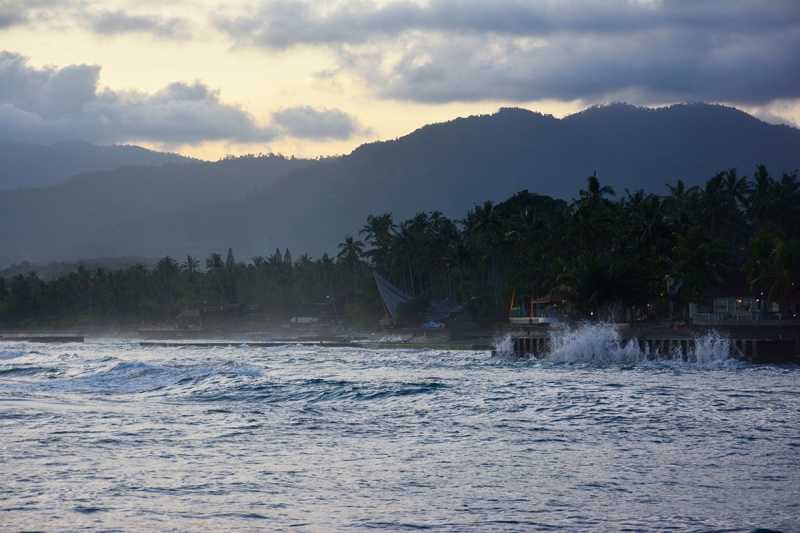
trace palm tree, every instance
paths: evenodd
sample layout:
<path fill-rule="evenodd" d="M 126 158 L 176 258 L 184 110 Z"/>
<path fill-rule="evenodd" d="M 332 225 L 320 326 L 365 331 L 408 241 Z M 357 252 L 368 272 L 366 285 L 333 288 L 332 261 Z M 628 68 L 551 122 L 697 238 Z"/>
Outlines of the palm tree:
<path fill-rule="evenodd" d="M 766 230 L 762 230 L 753 240 L 750 247 L 743 250 L 747 260 L 741 268 L 741 270 L 748 274 L 748 280 L 752 290 L 756 290 L 760 280 L 766 278 L 769 274 L 770 259 L 775 248 L 776 240 L 774 236 Z"/>
<path fill-rule="evenodd" d="M 665 202 L 662 198 L 653 194 L 642 197 L 634 209 L 630 211 L 625 223 L 624 233 L 636 242 L 640 250 L 649 257 L 660 244 L 665 242 L 669 239 L 673 232 L 671 225 L 667 219 Z"/>
<path fill-rule="evenodd" d="M 166 256 L 158 262 L 154 272 L 163 284 L 165 289 L 164 294 L 168 309 L 173 306 L 172 283 L 177 277 L 180 271 L 179 265 L 174 259 L 169 256 Z"/>
<path fill-rule="evenodd" d="M 528 208 L 523 211 L 512 218 L 510 230 L 507 236 L 514 244 L 514 249 L 517 253 L 529 249 L 544 240 L 545 236 L 551 232 L 551 226 L 549 217 L 539 212 L 538 208 Z"/>
<path fill-rule="evenodd" d="M 94 283 L 92 279 L 91 272 L 82 265 L 80 265 L 78 269 L 78 274 L 82 290 L 86 293 L 88 299 L 89 307 L 90 314 L 93 314 L 92 295 L 94 287 Z"/>
<path fill-rule="evenodd" d="M 367 220 L 367 224 L 359 231 L 359 235 L 366 235 L 365 240 L 371 244 L 376 246 L 390 237 L 393 231 L 397 226 L 392 222 L 392 213 L 386 213 L 378 216 L 368 215 Z"/>
<path fill-rule="evenodd" d="M 687 190 L 683 181 L 679 179 L 675 186 L 667 184 L 666 185 L 670 192 L 670 200 L 674 205 L 674 207 L 678 209 L 682 209 L 684 205 L 687 194 Z"/>
<path fill-rule="evenodd" d="M 695 186 L 687 189 L 683 181 L 679 179 L 674 187 L 667 184 L 670 194 L 665 200 L 670 216 L 671 223 L 676 227 L 676 231 L 684 233 L 689 227 L 700 224 L 700 215 L 701 211 L 700 200 L 699 187 Z"/>
<path fill-rule="evenodd" d="M 412 252 L 417 249 L 417 239 L 411 227 L 410 221 L 405 221 L 400 223 L 396 232 L 392 247 L 395 257 L 395 262 L 399 264 L 406 263 L 401 267 L 404 287 L 405 285 L 405 267 L 408 267 L 411 290 L 410 292 L 412 296 L 416 296 L 414 277 L 414 272 L 412 262 Z M 407 286 L 405 291 L 408 292 Z"/>
<path fill-rule="evenodd" d="M 506 227 L 493 201 L 485 201 L 482 207 L 474 203 L 475 209 L 468 212 L 467 218 L 463 223 L 472 238 L 477 238 L 484 248 L 490 261 L 490 279 L 493 289 L 495 302 L 499 309 L 499 301 L 500 283 L 498 267 L 498 249 L 502 244 L 506 231 Z"/>
<path fill-rule="evenodd" d="M 200 264 L 199 260 L 196 259 L 190 255 L 187 255 L 187 258 L 185 262 L 181 263 L 181 269 L 187 272 L 191 289 L 194 293 L 194 282 L 195 272 L 198 268 Z"/>
<path fill-rule="evenodd" d="M 606 186 L 601 187 L 595 171 L 592 175 L 587 178 L 588 186 L 586 190 L 579 190 L 580 199 L 576 202 L 581 206 L 585 206 L 596 212 L 602 207 L 609 207 L 612 203 L 605 197 L 610 196 L 616 196 L 616 193 L 612 187 Z"/>
<path fill-rule="evenodd" d="M 187 258 L 185 262 L 181 263 L 181 268 L 185 270 L 191 274 L 196 271 L 200 264 L 199 260 L 196 259 L 190 255 L 187 255 Z"/>
<path fill-rule="evenodd" d="M 800 237 L 800 182 L 798 182 L 798 169 L 790 173 L 783 173 L 781 180 L 778 186 L 778 207 L 774 213 L 782 234 L 785 239 L 792 239 Z"/>
<path fill-rule="evenodd" d="M 724 281 L 720 273 L 729 270 L 722 262 L 728 257 L 727 246 L 726 242 L 720 238 L 709 242 L 703 235 L 702 228 L 695 226 L 687 231 L 685 235 L 675 234 L 676 242 L 673 252 L 677 259 L 672 270 L 672 276 L 682 276 L 684 281 L 684 289 L 690 301 L 697 302 L 702 294 L 709 289 L 711 280 L 719 282 Z"/>
<path fill-rule="evenodd" d="M 225 292 L 224 281 L 225 263 L 219 253 L 212 253 L 210 257 L 206 259 L 207 280 L 210 276 L 210 281 L 212 281 L 215 286 L 217 297 L 221 300 L 224 296 Z"/>
<path fill-rule="evenodd" d="M 613 291 L 616 280 L 616 269 L 614 265 L 608 263 L 599 255 L 584 250 L 567 268 L 567 272 L 559 280 L 558 292 L 564 296 L 568 306 L 579 311 L 588 312 L 595 318 L 599 318 L 598 309 L 613 298 Z"/>
<path fill-rule="evenodd" d="M 214 272 L 222 272 L 225 266 L 220 253 L 212 253 L 210 257 L 206 259 L 206 266 L 207 270 Z"/>
<path fill-rule="evenodd" d="M 754 186 L 747 180 L 747 176 L 738 177 L 736 168 L 732 168 L 722 172 L 722 190 L 734 201 L 739 203 L 740 205 L 745 206 L 750 193 Z"/>
<path fill-rule="evenodd" d="M 456 273 L 458 277 L 458 284 L 460 296 L 460 302 L 465 303 L 467 296 L 464 280 L 465 273 L 469 270 L 477 254 L 470 240 L 462 238 L 459 236 L 452 246 L 448 248 L 446 260 L 448 264 Z"/>
<path fill-rule="evenodd" d="M 364 245 L 362 241 L 356 241 L 352 235 L 347 235 L 345 238 L 345 242 L 339 243 L 338 247 L 340 251 L 337 255 L 338 259 L 351 267 L 353 272 L 355 292 L 359 293 L 358 283 L 357 268 L 360 258 L 363 254 Z"/>
<path fill-rule="evenodd" d="M 774 300 L 779 302 L 782 312 L 787 312 L 786 307 L 788 300 L 798 289 L 797 285 L 800 281 L 800 241 L 786 242 L 773 237 L 766 232 L 761 232 L 754 242 L 749 254 L 749 261 L 743 266 L 743 270 L 750 273 L 749 279 L 752 288 L 762 287 L 767 290 L 767 300 Z"/>
<path fill-rule="evenodd" d="M 373 247 L 364 254 L 371 259 L 374 266 L 377 270 L 389 270 L 390 256 L 390 250 L 392 243 L 392 236 L 397 227 L 392 220 L 392 213 L 386 213 L 377 217 L 370 215 L 367 218 L 367 224 L 357 233 L 360 235 L 366 235 L 365 241 Z"/>
<path fill-rule="evenodd" d="M 754 183 L 746 200 L 748 214 L 758 229 L 767 229 L 766 226 L 770 217 L 772 192 L 774 187 L 774 181 L 764 165 L 758 165 L 757 170 L 754 174 Z"/>
<path fill-rule="evenodd" d="M 320 281 L 329 291 L 332 297 L 332 280 L 331 275 L 333 271 L 335 264 L 332 258 L 331 258 L 326 251 L 317 262 L 319 267 Z"/>
<path fill-rule="evenodd" d="M 566 237 L 571 240 L 575 241 L 582 247 L 587 247 L 594 253 L 603 246 L 607 246 L 610 238 L 613 221 L 612 215 L 615 210 L 615 204 L 606 197 L 617 195 L 611 186 L 601 186 L 595 173 L 587 178 L 588 185 L 587 189 L 578 191 L 580 198 L 573 201 L 571 208 L 571 215 L 572 219 Z"/>

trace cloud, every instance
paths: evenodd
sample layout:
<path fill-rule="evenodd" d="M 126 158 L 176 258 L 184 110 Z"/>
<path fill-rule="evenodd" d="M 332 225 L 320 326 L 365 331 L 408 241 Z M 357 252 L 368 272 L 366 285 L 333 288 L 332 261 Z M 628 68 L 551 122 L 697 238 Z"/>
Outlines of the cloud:
<path fill-rule="evenodd" d="M 524 41 L 463 37 L 444 40 L 435 38 L 424 39 L 409 45 L 403 55 L 387 69 L 369 58 L 365 60 L 357 54 L 341 53 L 343 64 L 368 80 L 381 97 L 427 102 L 472 101 L 491 99 L 522 101 L 545 99 L 598 101 L 621 100 L 644 104 L 677 101 L 719 101 L 754 104 L 800 96 L 800 33 L 766 36 L 758 41 L 735 37 L 723 44 L 716 39 L 698 43 L 690 36 L 644 36 L 639 39 L 611 38 L 579 41 L 569 36 L 553 36 L 545 46 Z M 776 53 L 788 41 L 795 49 Z"/>
<path fill-rule="evenodd" d="M 121 10 L 116 11 L 104 11 L 92 14 L 87 14 L 86 18 L 91 28 L 95 33 L 103 35 L 116 35 L 130 33 L 148 33 L 158 37 L 177 39 L 190 38 L 189 26 L 186 20 L 174 17 L 165 19 L 159 16 L 149 15 L 130 15 Z"/>
<path fill-rule="evenodd" d="M 800 10 L 795 2 L 774 2 L 703 0 L 687 2 L 681 0 L 600 2 L 506 1 L 487 3 L 434 0 L 426 4 L 397 1 L 380 4 L 338 4 L 321 8 L 308 2 L 269 2 L 237 16 L 216 15 L 214 24 L 237 45 L 278 51 L 300 46 L 326 47 L 338 54 L 338 71 L 358 75 L 381 97 L 422 102 L 476 101 L 481 100 L 529 101 L 541 99 L 599 101 L 622 98 L 641 104 L 698 100 L 761 104 L 779 99 L 800 97 Z"/>
<path fill-rule="evenodd" d="M 100 67 L 96 65 L 74 65 L 61 68 L 49 67 L 38 69 L 28 65 L 28 58 L 15 53 L 4 51 L 0 53 L 0 139 L 44 143 L 68 139 L 81 139 L 96 143 L 139 142 L 145 141 L 174 145 L 219 140 L 248 143 L 269 141 L 284 136 L 315 139 L 331 138 L 344 139 L 363 132 L 356 120 L 338 109 L 320 111 L 304 106 L 286 109 L 273 115 L 273 124 L 262 126 L 248 113 L 239 106 L 221 102 L 217 91 L 198 81 L 192 83 L 176 82 L 152 94 L 130 91 L 98 90 Z"/>
<path fill-rule="evenodd" d="M 356 135 L 362 135 L 370 132 L 361 127 L 355 119 L 348 114 L 338 109 L 318 110 L 308 106 L 297 106 L 277 112 L 272 115 L 272 124 L 280 128 L 287 136 L 314 139 L 333 139 L 344 140 Z"/>
<path fill-rule="evenodd" d="M 47 30 L 57 29 L 62 30 L 67 27 L 74 26 L 87 29 L 93 33 L 103 36 L 113 36 L 127 34 L 148 34 L 158 38 L 182 40 L 191 38 L 191 22 L 185 17 L 164 17 L 158 14 L 131 14 L 122 9 L 112 10 L 104 9 L 106 3 L 81 0 L 0 0 L 0 28 L 7 28 L 15 26 L 36 25 Z"/>
<path fill-rule="evenodd" d="M 783 100 L 785 101 L 776 101 L 764 106 L 745 107 L 744 111 L 766 122 L 773 124 L 781 124 L 797 128 L 800 128 L 800 124 L 794 117 L 800 116 L 800 101 Z"/>
<path fill-rule="evenodd" d="M 253 117 L 237 106 L 221 103 L 217 92 L 198 82 L 191 84 L 178 81 L 153 94 L 98 90 L 99 65 L 75 65 L 59 68 L 48 67 L 37 69 L 28 65 L 26 57 L 5 51 L 0 54 L 0 138 L 38 142 L 50 142 L 66 139 L 80 139 L 104 143 L 144 140 L 175 144 L 207 140 L 260 141 L 275 138 L 274 130 L 257 125 Z"/>
<path fill-rule="evenodd" d="M 6 2 L 0 4 L 0 29 L 8 28 L 19 25 L 25 24 L 28 20 L 28 13 L 23 5 Z"/>
<path fill-rule="evenodd" d="M 60 14 L 65 6 L 61 4 L 68 3 L 68 0 L 59 3 L 58 0 L 0 0 L 0 29 L 8 28 L 30 24 L 36 20 Z"/>

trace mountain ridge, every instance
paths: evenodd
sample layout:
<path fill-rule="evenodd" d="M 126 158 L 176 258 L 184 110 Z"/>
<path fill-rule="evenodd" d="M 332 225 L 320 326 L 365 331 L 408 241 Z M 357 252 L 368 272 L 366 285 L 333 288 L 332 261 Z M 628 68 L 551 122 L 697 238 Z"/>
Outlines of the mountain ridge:
<path fill-rule="evenodd" d="M 261 186 L 303 166 L 314 164 L 314 160 L 294 159 L 271 155 L 260 157 L 243 157 L 190 165 L 128 166 L 109 171 L 84 172 L 58 185 L 33 189 L 16 189 L 0 191 L 0 251 L 4 252 L 2 263 L 33 259 L 40 262 L 63 258 L 76 259 L 70 254 L 59 250 L 60 244 L 81 242 L 104 227 L 124 220 L 156 215 L 198 206 L 206 206 L 243 198 Z M 17 255 L 9 254 L 8 250 L 19 249 L 22 243 L 25 253 Z M 48 250 L 56 250 L 55 254 L 48 254 Z"/>
<path fill-rule="evenodd" d="M 109 170 L 125 166 L 136 165 L 158 166 L 170 163 L 198 163 L 200 160 L 178 154 L 155 151 L 132 145 L 121 145 L 101 146 L 82 141 L 64 141 L 48 145 L 41 145 L 11 141 L 0 141 L 0 168 L 4 169 L 0 179 L 0 189 L 27 188 L 35 188 L 56 185 L 82 172 Z"/>
<path fill-rule="evenodd" d="M 346 234 L 357 234 L 369 214 L 393 213 L 396 221 L 408 218 L 417 212 L 438 210 L 451 217 L 463 218 L 472 205 L 488 199 L 500 201 L 523 189 L 568 200 L 575 197 L 595 170 L 603 185 L 612 185 L 620 195 L 627 189 L 666 193 L 666 184 L 682 179 L 688 186 L 701 184 L 721 170 L 737 167 L 740 175 L 751 174 L 760 163 L 776 175 L 800 167 L 800 129 L 770 125 L 736 109 L 705 104 L 682 104 L 654 110 L 621 104 L 594 107 L 562 119 L 518 108 L 503 108 L 494 114 L 468 117 L 425 126 L 397 139 L 362 145 L 346 156 L 314 163 L 292 171 L 238 199 L 118 220 L 76 239 L 61 242 L 46 252 L 65 258 L 105 255 L 181 256 L 186 253 L 199 256 L 233 247 L 239 256 L 262 255 L 288 246 L 295 254 L 333 252 Z M 34 254 L 17 247 L 19 252 Z"/>

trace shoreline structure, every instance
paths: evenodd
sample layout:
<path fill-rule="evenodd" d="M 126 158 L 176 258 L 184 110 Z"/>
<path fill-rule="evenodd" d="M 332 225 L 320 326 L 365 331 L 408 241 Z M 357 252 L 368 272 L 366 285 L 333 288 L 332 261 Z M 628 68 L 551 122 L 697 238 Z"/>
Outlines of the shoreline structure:
<path fill-rule="evenodd" d="M 460 331 L 447 328 L 389 328 L 382 334 L 303 329 L 238 332 L 232 331 L 166 328 L 142 328 L 138 330 L 98 331 L 56 330 L 43 331 L 29 330 L 11 330 L 0 333 L 0 341 L 44 343 L 81 343 L 88 338 L 111 338 L 140 339 L 140 347 L 226 347 L 233 346 L 274 347 L 292 345 L 327 347 L 354 347 L 372 349 L 418 349 L 491 351 L 493 356 L 499 353 L 525 358 L 545 358 L 552 350 L 554 340 L 565 331 L 575 331 L 583 327 L 611 330 L 620 347 L 625 346 L 634 338 L 637 343 L 636 348 L 648 359 L 690 361 L 698 342 L 713 336 L 727 343 L 730 357 L 753 364 L 800 364 L 800 326 L 794 324 L 694 326 L 678 330 L 664 327 L 632 327 L 628 324 L 586 324 L 572 328 L 562 323 L 531 326 L 508 325 L 493 331 Z"/>

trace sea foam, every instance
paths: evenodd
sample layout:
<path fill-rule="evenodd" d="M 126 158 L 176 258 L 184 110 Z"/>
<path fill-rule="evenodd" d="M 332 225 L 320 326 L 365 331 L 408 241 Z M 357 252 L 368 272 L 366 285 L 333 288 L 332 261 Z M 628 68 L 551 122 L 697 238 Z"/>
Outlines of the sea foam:
<path fill-rule="evenodd" d="M 618 330 L 611 325 L 600 323 L 587 323 L 576 326 L 567 326 L 552 331 L 550 335 L 550 348 L 541 359 L 546 361 L 557 362 L 612 364 L 629 364 L 651 362 L 685 363 L 704 365 L 715 365 L 732 361 L 735 349 L 729 338 L 715 330 L 692 338 L 693 346 L 685 356 L 677 347 L 670 353 L 662 353 L 657 349 L 652 352 L 646 344 L 644 350 L 640 349 L 638 340 L 634 338 L 623 340 Z M 515 356 L 514 341 L 511 335 L 507 334 L 494 339 L 495 354 L 499 356 Z"/>

